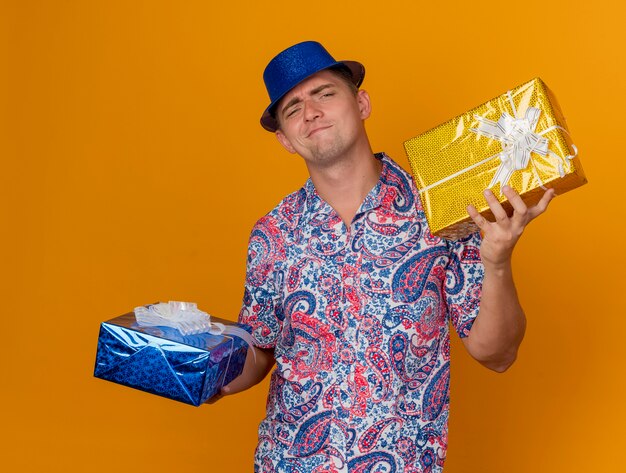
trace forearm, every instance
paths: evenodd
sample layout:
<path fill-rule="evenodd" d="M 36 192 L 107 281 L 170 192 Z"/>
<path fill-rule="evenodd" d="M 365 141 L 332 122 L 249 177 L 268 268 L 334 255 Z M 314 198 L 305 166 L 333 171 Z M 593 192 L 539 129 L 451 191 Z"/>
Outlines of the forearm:
<path fill-rule="evenodd" d="M 242 374 L 232 381 L 224 392 L 224 394 L 233 394 L 247 389 L 261 382 L 267 375 L 272 368 L 275 362 L 274 355 L 274 351 L 260 348 L 255 348 L 253 353 L 252 349 L 248 347 L 248 351 Z"/>
<path fill-rule="evenodd" d="M 518 299 L 513 279 L 510 261 L 503 265 L 496 267 L 485 266 L 485 273 L 481 298 L 479 314 L 474 323 L 469 335 L 464 342 L 471 355 L 485 366 L 499 372 L 506 370 L 516 360 L 517 352 L 525 333 L 526 321 L 524 313 Z"/>
<path fill-rule="evenodd" d="M 490 189 L 485 190 L 484 195 L 496 221 L 491 222 L 486 219 L 472 205 L 468 206 L 468 213 L 483 235 L 480 251 L 485 270 L 479 313 L 468 336 L 463 341 L 470 354 L 488 368 L 501 372 L 505 370 L 514 362 L 525 331 L 526 319 L 519 302 L 513 281 L 511 266 L 511 257 L 515 246 L 528 223 L 545 211 L 554 194 L 554 190 L 549 188 L 535 206 L 528 208 L 516 191 L 508 186 L 502 185 L 501 190 L 513 208 L 512 216 L 507 213 Z"/>

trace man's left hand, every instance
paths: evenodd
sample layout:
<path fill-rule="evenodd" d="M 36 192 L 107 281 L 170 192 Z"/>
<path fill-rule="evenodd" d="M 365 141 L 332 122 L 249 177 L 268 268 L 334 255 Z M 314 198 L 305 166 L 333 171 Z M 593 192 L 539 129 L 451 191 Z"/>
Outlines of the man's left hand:
<path fill-rule="evenodd" d="M 471 218 L 483 233 L 483 240 L 481 246 L 481 256 L 485 265 L 498 268 L 510 263 L 512 252 L 516 244 L 528 223 L 544 212 L 555 194 L 554 189 L 548 189 L 540 200 L 535 206 L 528 208 L 518 193 L 509 186 L 502 186 L 502 192 L 508 199 L 513 208 L 513 213 L 510 217 L 490 189 L 484 191 L 485 198 L 496 220 L 491 222 L 478 213 L 475 207 L 471 206 L 466 207 Z"/>

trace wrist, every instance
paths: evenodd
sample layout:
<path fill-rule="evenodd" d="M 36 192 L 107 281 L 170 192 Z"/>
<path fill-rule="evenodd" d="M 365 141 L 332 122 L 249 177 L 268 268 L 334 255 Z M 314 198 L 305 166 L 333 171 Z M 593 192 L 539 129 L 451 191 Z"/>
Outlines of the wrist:
<path fill-rule="evenodd" d="M 487 261 L 483 260 L 483 264 L 486 272 L 499 277 L 504 277 L 512 274 L 512 267 L 510 258 L 503 261 L 497 262 Z"/>

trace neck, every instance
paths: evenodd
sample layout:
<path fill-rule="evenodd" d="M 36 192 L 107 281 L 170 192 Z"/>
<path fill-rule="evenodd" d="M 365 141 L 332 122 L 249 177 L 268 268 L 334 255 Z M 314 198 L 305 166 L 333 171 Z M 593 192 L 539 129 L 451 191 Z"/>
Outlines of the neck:
<path fill-rule="evenodd" d="M 350 225 L 358 209 L 367 195 L 379 180 L 382 168 L 382 163 L 374 157 L 369 145 L 366 149 L 359 153 L 354 153 L 345 156 L 329 165 L 322 168 L 315 168 L 308 166 L 311 179 L 319 196 L 334 208 L 348 227 Z"/>

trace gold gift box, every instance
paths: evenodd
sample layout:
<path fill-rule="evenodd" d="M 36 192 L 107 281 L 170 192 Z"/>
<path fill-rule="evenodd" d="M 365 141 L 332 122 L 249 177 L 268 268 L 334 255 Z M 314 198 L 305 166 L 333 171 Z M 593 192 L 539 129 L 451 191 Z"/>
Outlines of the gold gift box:
<path fill-rule="evenodd" d="M 508 212 L 513 210 L 499 188 L 506 183 L 518 192 L 529 207 L 536 204 L 547 188 L 554 188 L 558 195 L 587 183 L 576 149 L 567 133 L 565 120 L 553 95 L 540 78 L 535 78 L 404 143 L 414 178 L 432 234 L 451 239 L 458 239 L 478 230 L 465 209 L 470 204 L 491 221 L 493 217 L 482 192 L 490 187 Z"/>

